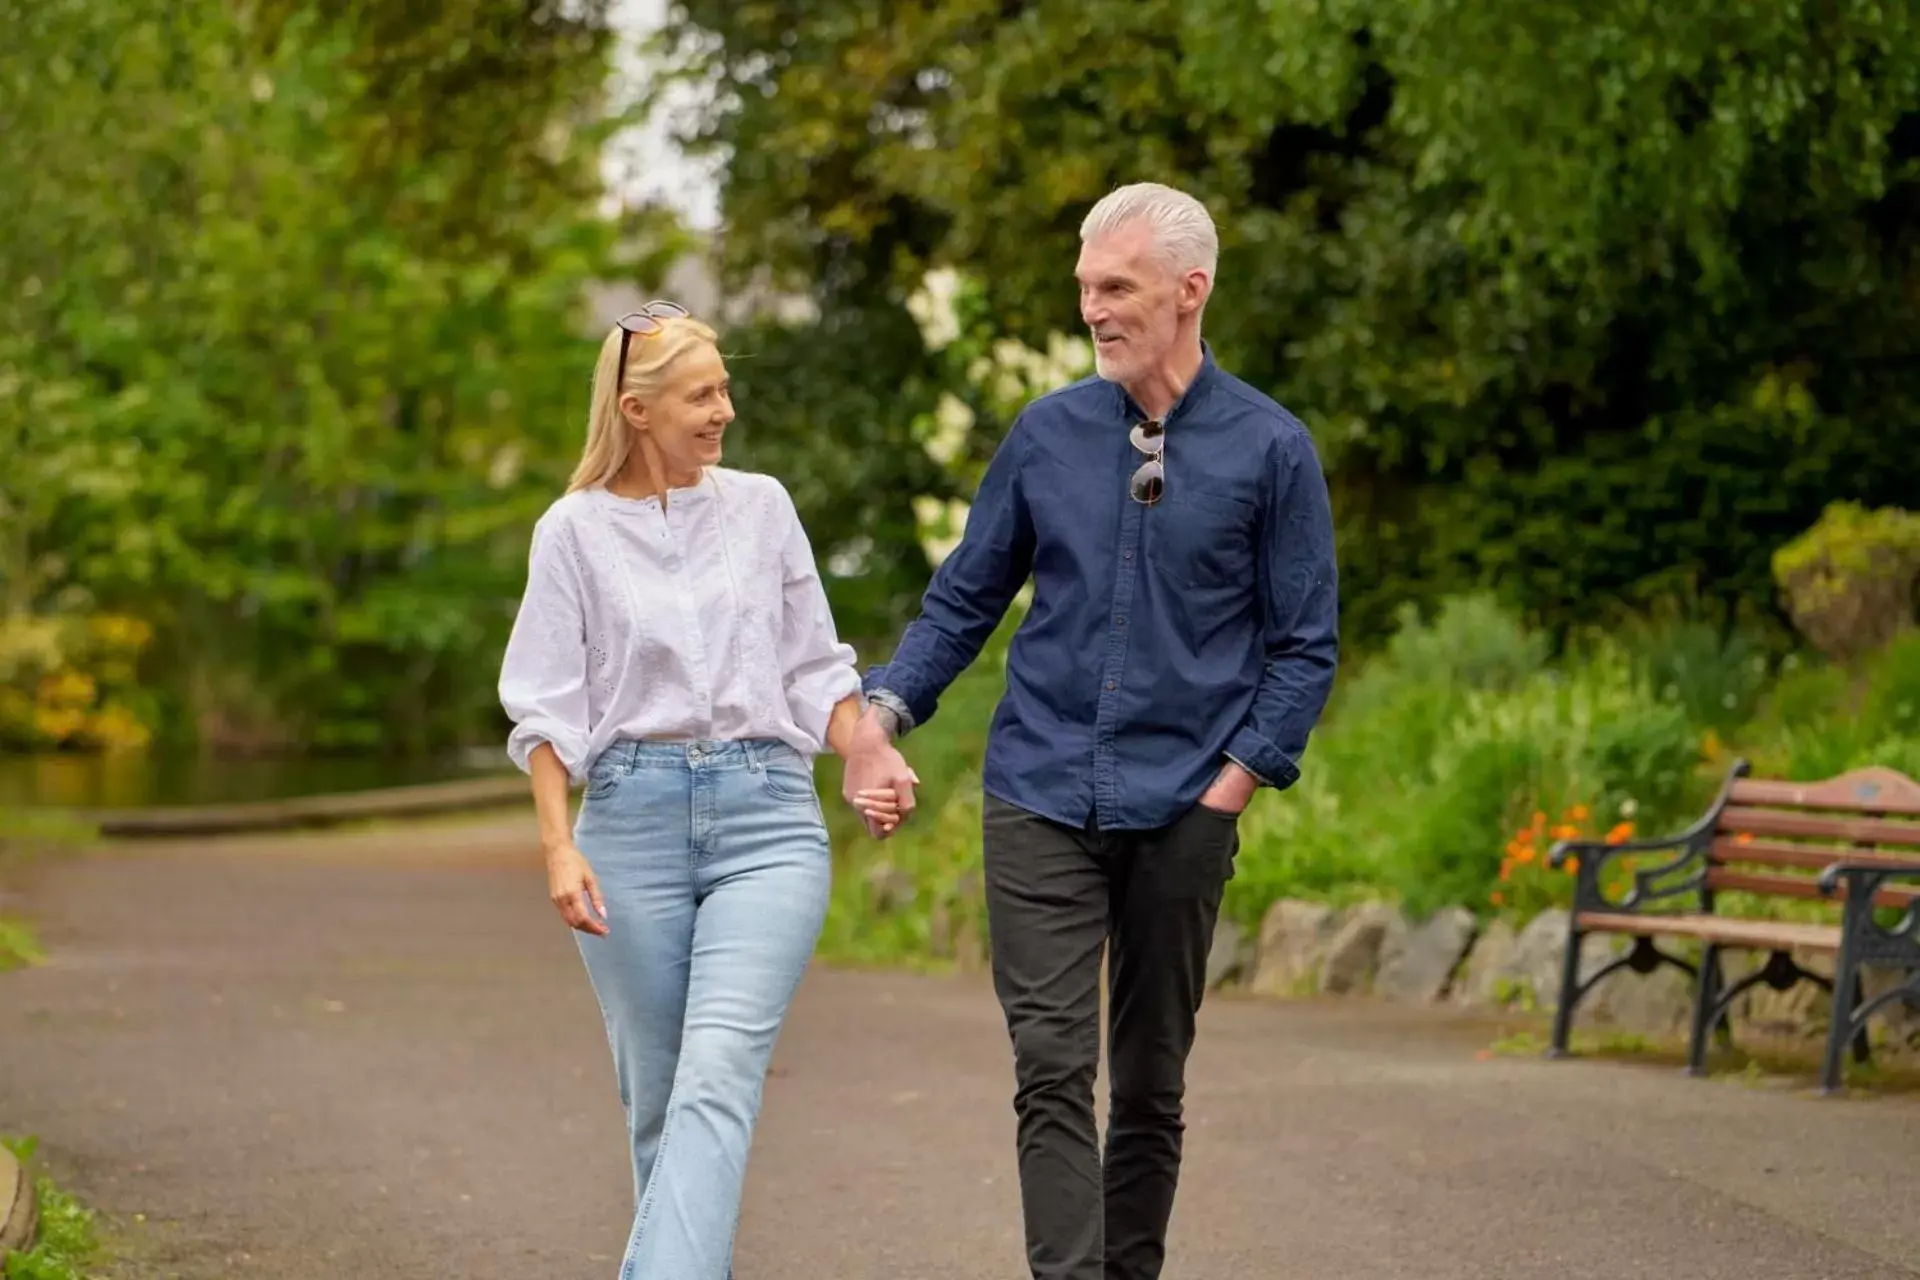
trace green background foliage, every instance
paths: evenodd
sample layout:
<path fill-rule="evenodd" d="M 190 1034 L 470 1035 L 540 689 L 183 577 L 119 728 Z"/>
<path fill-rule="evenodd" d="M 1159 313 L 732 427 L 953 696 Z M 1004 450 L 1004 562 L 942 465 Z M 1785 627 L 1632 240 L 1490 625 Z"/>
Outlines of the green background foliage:
<path fill-rule="evenodd" d="M 712 247 L 731 291 L 780 304 L 722 318 L 741 416 L 728 461 L 781 476 L 805 517 L 843 634 L 882 661 L 1019 404 L 1085 368 L 1070 272 L 1084 211 L 1116 183 L 1157 178 L 1196 192 L 1217 214 L 1223 258 L 1206 334 L 1225 363 L 1311 425 L 1335 490 L 1347 667 L 1299 788 L 1255 805 L 1230 910 L 1249 921 L 1278 893 L 1390 892 L 1418 909 L 1500 893 L 1501 844 L 1542 814 L 1680 821 L 1736 749 L 1802 777 L 1876 760 L 1915 770 L 1911 599 L 1847 568 L 1863 557 L 1899 578 L 1920 450 L 1920 13 L 1867 0 L 1609 5 L 1604 13 L 1499 0 L 1088 0 L 1084 3 L 687 1 L 662 38 L 656 94 L 689 82 L 710 91 L 688 143 L 723 159 L 722 224 L 710 247 L 661 210 L 608 200 L 601 149 L 636 113 L 617 108 L 606 5 L 503 0 L 424 8 L 362 0 L 0 0 L 0 122 L 7 138 L 0 261 L 0 748 L 148 752 L 297 750 L 436 758 L 473 745 L 500 762 L 495 671 L 523 579 L 528 531 L 578 457 L 598 312 L 607 290 L 655 292 L 670 266 Z M 829 945 L 848 955 L 963 949 L 972 929 L 979 761 L 1006 629 L 913 745 L 930 816 L 883 852 L 892 880 L 842 877 Z"/>
<path fill-rule="evenodd" d="M 235 6 L 214 0 L 8 3 L 0 98 L 14 179 L 0 184 L 0 437 L 5 617 L 127 613 L 153 629 L 146 716 L 168 740 L 248 747 L 421 751 L 472 736 L 495 712 L 485 668 L 496 661 L 524 565 L 526 530 L 577 454 L 591 346 L 582 294 L 596 278 L 654 274 L 675 242 L 654 215 L 605 220 L 592 207 L 601 36 L 561 30 L 532 53 L 543 24 L 504 23 L 500 5 L 408 29 L 391 6 Z M 49 679 L 86 657 L 66 650 L 38 674 Z"/>
<path fill-rule="evenodd" d="M 816 288 L 825 305 L 902 299 L 930 264 L 959 263 L 982 283 L 995 324 L 1032 344 L 1075 323 L 1070 272 L 1079 217 L 1111 185 L 1143 178 L 1177 183 L 1209 202 L 1222 226 L 1222 262 L 1207 332 L 1224 360 L 1310 422 L 1334 472 L 1348 633 L 1361 641 L 1385 635 L 1401 602 L 1491 585 L 1554 627 L 1680 597 L 1716 621 L 1773 610 L 1768 556 L 1838 496 L 1885 505 L 1920 491 L 1920 454 L 1901 443 L 1916 421 L 1920 193 L 1920 16 L 1877 2 L 1609 6 L 1605 16 L 1523 3 L 1096 0 L 1090 3 L 799 6 L 693 0 L 676 32 L 685 73 L 722 86 L 699 139 L 731 156 L 724 187 L 728 254 L 739 269 L 778 267 Z"/>

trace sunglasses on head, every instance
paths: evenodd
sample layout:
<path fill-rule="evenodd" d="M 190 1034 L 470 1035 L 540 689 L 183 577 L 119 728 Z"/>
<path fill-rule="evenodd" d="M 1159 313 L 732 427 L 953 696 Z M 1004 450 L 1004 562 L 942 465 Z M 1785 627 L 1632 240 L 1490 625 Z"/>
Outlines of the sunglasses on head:
<path fill-rule="evenodd" d="M 615 384 L 616 388 L 624 387 L 624 369 L 632 339 L 636 337 L 645 339 L 659 336 L 665 329 L 664 320 L 689 317 L 689 311 L 675 302 L 662 300 L 647 302 L 640 310 L 623 315 L 617 322 L 622 334 Z"/>
<path fill-rule="evenodd" d="M 1156 504 L 1163 495 L 1165 483 L 1164 449 L 1165 439 L 1163 424 L 1157 418 L 1136 424 L 1130 432 L 1130 441 L 1135 449 L 1145 455 L 1146 459 L 1133 474 L 1130 481 L 1130 493 L 1133 500 L 1147 506 Z"/>

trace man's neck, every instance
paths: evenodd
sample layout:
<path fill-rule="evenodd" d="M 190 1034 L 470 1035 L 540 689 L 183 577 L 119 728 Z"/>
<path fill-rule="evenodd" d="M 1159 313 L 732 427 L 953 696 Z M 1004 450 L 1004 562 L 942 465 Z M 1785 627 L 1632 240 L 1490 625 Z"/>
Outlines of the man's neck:
<path fill-rule="evenodd" d="M 1196 378 L 1204 362 L 1203 350 L 1198 334 L 1193 334 L 1181 339 L 1158 366 L 1144 374 L 1133 383 L 1125 384 L 1125 389 L 1135 402 L 1150 418 L 1163 420 Z"/>

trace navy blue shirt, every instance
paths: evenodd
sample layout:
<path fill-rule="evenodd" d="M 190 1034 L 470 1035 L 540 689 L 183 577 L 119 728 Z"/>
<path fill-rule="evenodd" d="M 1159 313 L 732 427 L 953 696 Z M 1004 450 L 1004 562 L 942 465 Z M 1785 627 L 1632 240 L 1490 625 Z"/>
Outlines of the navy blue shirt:
<path fill-rule="evenodd" d="M 1131 499 L 1128 480 L 1144 458 L 1129 442 L 1130 428 L 1147 417 L 1119 385 L 1093 376 L 1044 396 L 1025 407 L 988 465 L 959 544 L 937 570 L 890 663 L 866 674 L 868 693 L 905 704 L 912 726 L 930 721 L 947 686 L 972 662 L 1030 576 L 1034 587 L 1030 609 L 1010 644 L 1004 694 L 992 722 L 982 781 L 988 794 L 1059 823 L 1117 831 L 1165 826 L 1190 809 L 1231 757 L 1270 787 L 1289 787 L 1333 683 L 1338 649 L 1336 562 L 1327 486 L 1310 435 L 1286 409 L 1217 366 L 1205 347 L 1200 372 L 1165 419 L 1165 494 L 1151 508 Z"/>

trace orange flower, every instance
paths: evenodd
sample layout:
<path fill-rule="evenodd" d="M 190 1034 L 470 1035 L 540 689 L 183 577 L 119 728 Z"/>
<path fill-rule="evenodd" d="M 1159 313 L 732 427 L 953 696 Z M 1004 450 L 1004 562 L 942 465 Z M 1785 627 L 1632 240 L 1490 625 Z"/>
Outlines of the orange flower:
<path fill-rule="evenodd" d="M 1552 833 L 1556 839 L 1573 839 L 1579 835 L 1577 827 L 1563 824 L 1554 828 Z"/>
<path fill-rule="evenodd" d="M 1585 821 L 1589 815 L 1588 806 L 1576 804 L 1568 812 L 1568 817 L 1575 822 Z"/>
<path fill-rule="evenodd" d="M 1565 868 L 1569 874 L 1577 873 L 1579 869 L 1579 859 L 1576 857 L 1569 857 L 1565 862 Z"/>
<path fill-rule="evenodd" d="M 1742 832 L 1735 835 L 1735 842 L 1742 845 L 1749 844 L 1753 841 L 1753 837 L 1751 833 Z"/>
<path fill-rule="evenodd" d="M 1547 820 L 1546 814 L 1541 811 L 1535 811 L 1532 817 L 1532 825 L 1536 830 L 1544 828 Z"/>
<path fill-rule="evenodd" d="M 1499 870 L 1498 877 L 1500 881 L 1505 882 L 1509 881 L 1511 876 L 1511 865 L 1503 863 Z"/>
<path fill-rule="evenodd" d="M 1503 905 L 1503 895 L 1497 891 L 1490 894 L 1490 900 L 1495 906 Z"/>
<path fill-rule="evenodd" d="M 1516 862 L 1523 864 L 1531 863 L 1535 856 L 1535 851 L 1530 848 L 1522 850 L 1516 857 Z"/>
<path fill-rule="evenodd" d="M 1631 838 L 1634 830 L 1633 824 L 1629 822 L 1621 822 L 1613 827 L 1606 836 L 1606 842 L 1610 845 L 1617 845 Z"/>

